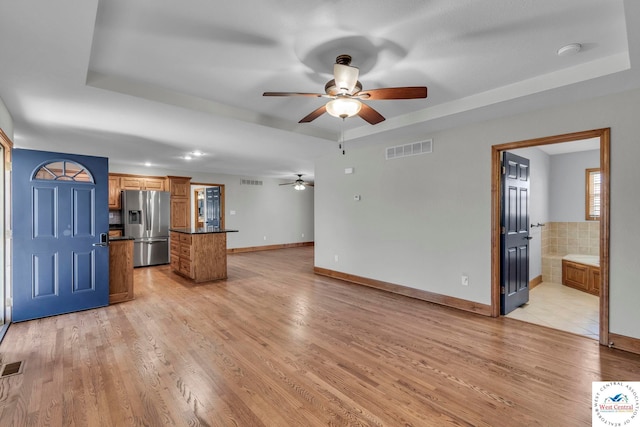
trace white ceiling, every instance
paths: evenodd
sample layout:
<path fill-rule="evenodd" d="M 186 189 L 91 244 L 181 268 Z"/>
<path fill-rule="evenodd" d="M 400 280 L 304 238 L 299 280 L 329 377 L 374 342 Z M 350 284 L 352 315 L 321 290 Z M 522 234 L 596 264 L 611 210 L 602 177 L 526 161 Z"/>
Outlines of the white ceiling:
<path fill-rule="evenodd" d="M 435 131 L 467 123 L 619 91 L 640 87 L 640 72 L 630 67 L 640 56 L 640 3 L 636 0 L 409 0 L 395 3 L 387 0 L 337 0 L 311 3 L 294 0 L 241 0 L 233 2 L 146 0 L 79 0 L 62 2 L 46 0 L 3 0 L 0 4 L 0 93 L 14 119 L 16 147 L 106 156 L 115 164 L 140 165 L 147 161 L 160 168 L 284 178 L 300 172 L 312 177 L 314 158 L 336 151 L 341 137 L 353 145 L 391 141 L 391 145 L 419 140 Z M 308 125 L 296 122 L 327 100 L 322 98 L 262 97 L 264 91 L 322 92 L 338 54 L 351 54 L 364 88 L 426 85 L 429 89 L 428 99 L 368 102 L 388 119 L 373 127 L 357 117 L 342 121 L 326 114 Z M 583 50 L 574 56 L 559 57 L 556 52 L 562 45 L 581 42 Z M 202 150 L 207 155 L 188 161 L 180 158 L 192 150 Z"/>

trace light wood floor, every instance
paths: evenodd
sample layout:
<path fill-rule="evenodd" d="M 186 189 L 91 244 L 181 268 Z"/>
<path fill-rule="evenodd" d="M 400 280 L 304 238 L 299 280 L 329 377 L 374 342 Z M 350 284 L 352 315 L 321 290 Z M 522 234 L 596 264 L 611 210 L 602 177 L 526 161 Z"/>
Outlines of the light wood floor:
<path fill-rule="evenodd" d="M 194 286 L 172 274 L 167 266 L 135 269 L 136 300 L 104 308 L 11 325 L 0 349 L 3 362 L 25 361 L 22 374 L 0 379 L 0 426 L 50 425 L 55 426 L 338 426 L 347 425 L 370 426 L 518 426 L 527 425 L 564 426 L 591 425 L 591 381 L 640 380 L 640 356 L 599 346 L 595 340 L 507 318 L 492 319 L 314 275 L 312 247 L 229 255 L 229 280 Z"/>

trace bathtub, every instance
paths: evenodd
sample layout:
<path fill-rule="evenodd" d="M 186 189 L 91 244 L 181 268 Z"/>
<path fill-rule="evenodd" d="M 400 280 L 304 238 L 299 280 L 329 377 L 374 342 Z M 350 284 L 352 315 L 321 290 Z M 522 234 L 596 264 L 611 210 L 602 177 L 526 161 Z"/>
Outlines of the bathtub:
<path fill-rule="evenodd" d="M 599 256 L 575 254 L 569 254 L 562 257 L 562 284 L 594 295 L 599 296 L 600 292 L 601 279 L 599 263 Z"/>
<path fill-rule="evenodd" d="M 590 266 L 599 267 L 599 255 L 569 254 L 562 257 L 562 259 L 572 262 L 588 265 Z"/>

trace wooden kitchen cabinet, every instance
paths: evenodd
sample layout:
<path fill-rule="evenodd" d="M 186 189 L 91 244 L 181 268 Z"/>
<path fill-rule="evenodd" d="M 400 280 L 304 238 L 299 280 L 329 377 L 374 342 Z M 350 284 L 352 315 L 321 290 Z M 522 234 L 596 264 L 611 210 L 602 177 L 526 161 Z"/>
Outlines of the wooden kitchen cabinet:
<path fill-rule="evenodd" d="M 600 291 L 600 269 L 599 267 L 563 260 L 562 263 L 562 281 L 564 285 L 595 295 L 599 295 Z"/>
<path fill-rule="evenodd" d="M 226 233 L 205 233 L 195 234 L 171 232 L 171 267 L 173 271 L 196 282 L 202 282 L 223 279 L 227 278 Z"/>
<path fill-rule="evenodd" d="M 170 224 L 170 228 L 187 228 L 191 226 L 190 217 L 190 197 L 191 177 L 183 177 L 169 176 L 168 179 L 170 194 L 170 203 L 171 207 Z"/>
<path fill-rule="evenodd" d="M 189 208 L 190 206 L 189 199 L 185 199 L 175 198 L 171 197 L 171 211 L 170 218 L 171 228 L 186 228 L 190 227 L 190 221 Z"/>
<path fill-rule="evenodd" d="M 115 240 L 109 242 L 109 303 L 112 304 L 132 300 L 134 297 L 134 286 L 133 273 L 134 269 L 133 252 L 133 239 L 128 239 L 124 240 Z"/>
<path fill-rule="evenodd" d="M 121 208 L 121 195 L 120 178 L 116 176 L 111 176 L 111 174 L 108 178 L 109 192 L 108 205 L 109 209 L 117 210 Z"/>
<path fill-rule="evenodd" d="M 123 236 L 123 230 L 117 229 L 113 229 L 115 230 L 110 230 L 108 231 L 108 235 L 110 238 L 113 237 L 119 237 Z"/>
<path fill-rule="evenodd" d="M 190 187 L 191 177 L 184 177 L 168 176 L 169 184 L 169 190 L 172 197 L 181 198 L 190 198 Z"/>
<path fill-rule="evenodd" d="M 166 186 L 165 183 L 166 179 L 163 177 L 144 176 L 121 174 L 113 173 L 115 174 L 109 174 L 108 180 L 109 186 L 109 203 L 108 205 L 110 210 L 117 210 L 121 209 L 121 192 L 124 190 L 148 190 L 165 191 Z"/>
<path fill-rule="evenodd" d="M 120 179 L 120 185 L 122 190 L 149 190 L 164 191 L 165 184 L 165 179 L 158 177 L 130 176 L 121 176 Z"/>

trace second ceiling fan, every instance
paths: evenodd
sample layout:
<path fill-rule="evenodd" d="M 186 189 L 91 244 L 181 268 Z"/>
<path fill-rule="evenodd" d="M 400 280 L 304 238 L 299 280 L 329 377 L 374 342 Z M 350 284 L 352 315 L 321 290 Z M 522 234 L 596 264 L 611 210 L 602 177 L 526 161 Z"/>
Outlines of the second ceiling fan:
<path fill-rule="evenodd" d="M 325 84 L 325 93 L 277 92 L 264 92 L 262 96 L 301 96 L 330 98 L 331 100 L 301 119 L 298 123 L 308 123 L 319 117 L 326 112 L 335 117 L 345 118 L 357 115 L 372 125 L 382 122 L 386 119 L 377 111 L 361 101 L 366 100 L 393 100 L 427 98 L 427 87 L 421 86 L 382 88 L 363 90 L 361 84 L 358 80 L 359 69 L 350 65 L 352 59 L 350 55 L 339 55 L 334 66 L 334 78 Z"/>

